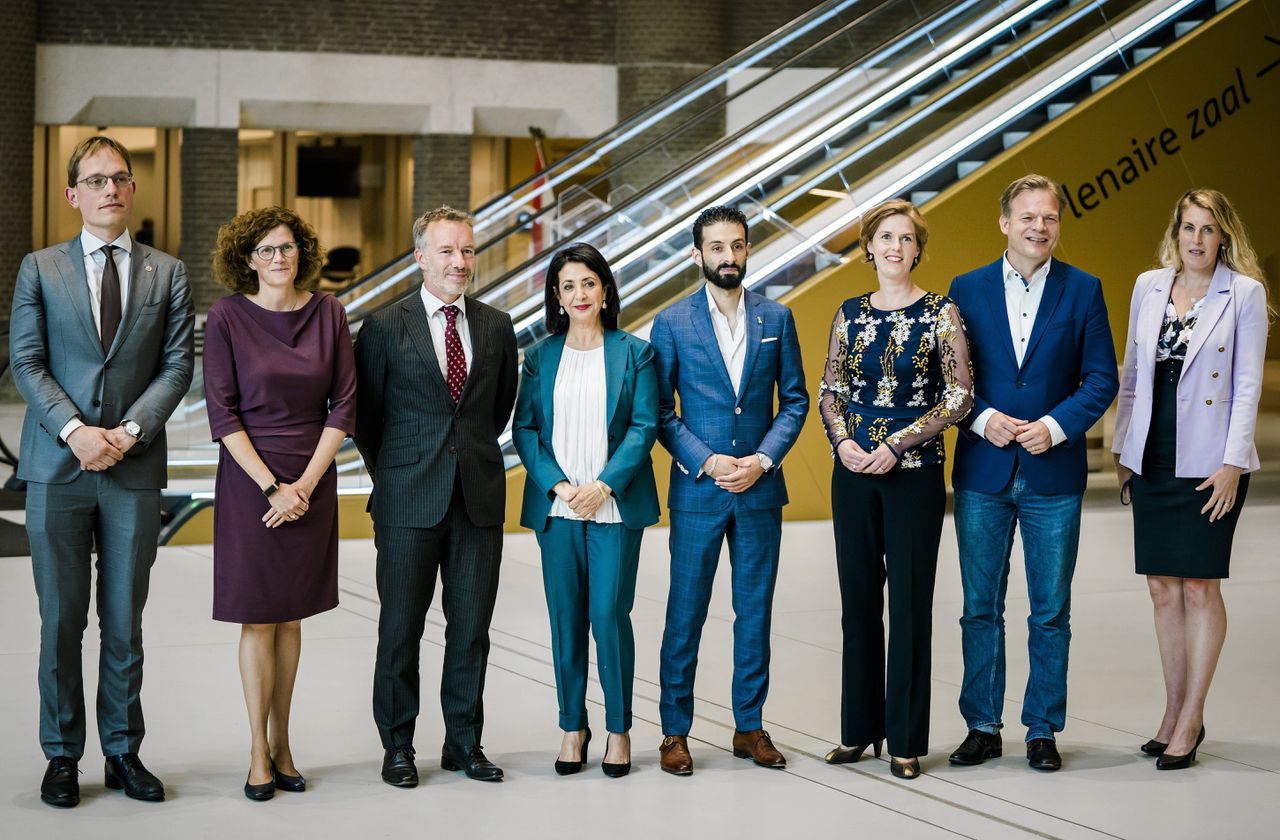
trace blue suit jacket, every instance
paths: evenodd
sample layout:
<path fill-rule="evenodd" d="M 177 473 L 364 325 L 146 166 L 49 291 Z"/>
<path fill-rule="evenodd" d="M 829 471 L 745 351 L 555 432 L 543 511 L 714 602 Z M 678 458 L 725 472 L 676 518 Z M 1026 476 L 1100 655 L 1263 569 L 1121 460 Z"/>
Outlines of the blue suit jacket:
<path fill-rule="evenodd" d="M 607 405 L 608 460 L 598 479 L 611 487 L 624 525 L 638 530 L 658 521 L 660 513 L 650 454 L 657 434 L 657 393 L 653 350 L 648 343 L 621 330 L 606 330 L 604 340 Z M 557 462 L 552 447 L 555 381 L 565 342 L 565 335 L 551 336 L 525 353 L 512 430 L 513 442 L 527 471 L 522 504 L 521 524 L 537 532 L 545 531 L 554 497 L 553 486 L 567 478 Z"/>
<path fill-rule="evenodd" d="M 1031 455 L 1015 442 L 1000 449 L 962 425 L 953 468 L 953 484 L 957 489 L 996 493 L 1005 488 L 1017 466 L 1031 491 L 1042 494 L 1083 493 L 1087 471 L 1085 434 L 1109 407 L 1118 390 L 1117 364 L 1100 280 L 1060 261 L 1053 260 L 1021 367 L 1017 365 L 1006 311 L 1002 259 L 954 279 L 949 292 L 966 322 L 974 375 L 975 395 L 971 419 L 990 407 L 1015 418 L 1031 421 L 1048 414 L 1060 425 L 1068 439 L 1040 455 Z"/>
<path fill-rule="evenodd" d="M 710 476 L 698 476 L 703 464 L 714 452 L 739 457 L 764 452 L 775 466 L 740 496 L 745 504 L 754 509 L 780 508 L 789 501 L 780 464 L 799 436 L 809 404 L 793 315 L 788 308 L 752 291 L 745 291 L 746 353 L 739 394 L 735 394 L 714 334 L 707 297 L 702 288 L 661 312 L 655 319 L 650 338 L 656 355 L 658 376 L 659 438 L 673 456 L 668 505 L 673 511 L 714 512 L 730 506 L 732 494 L 718 487 Z M 774 412 L 776 389 L 778 407 Z"/>

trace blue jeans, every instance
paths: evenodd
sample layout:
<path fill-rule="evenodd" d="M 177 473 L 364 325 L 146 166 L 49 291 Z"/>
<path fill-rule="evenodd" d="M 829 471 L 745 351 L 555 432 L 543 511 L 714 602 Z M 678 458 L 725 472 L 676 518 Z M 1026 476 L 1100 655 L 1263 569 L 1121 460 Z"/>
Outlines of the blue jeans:
<path fill-rule="evenodd" d="M 959 706 L 969 728 L 994 734 L 1002 727 L 1001 713 L 1005 691 L 1005 646 L 1004 611 L 1011 551 L 1016 526 L 1021 525 L 1030 607 L 1028 622 L 1029 671 L 1021 721 L 1027 728 L 1026 739 L 1051 738 L 1065 727 L 1068 657 L 1070 638 L 1070 588 L 1077 556 L 1082 494 L 1041 495 L 1027 487 L 1019 470 L 1004 489 L 996 494 L 955 490 L 955 519 L 965 608 L 961 619 L 964 674 Z"/>

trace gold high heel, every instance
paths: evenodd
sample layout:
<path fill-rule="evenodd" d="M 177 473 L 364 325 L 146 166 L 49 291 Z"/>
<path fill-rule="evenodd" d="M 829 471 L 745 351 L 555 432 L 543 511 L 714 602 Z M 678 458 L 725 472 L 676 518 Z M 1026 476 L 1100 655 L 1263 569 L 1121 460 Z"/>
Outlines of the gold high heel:
<path fill-rule="evenodd" d="M 834 748 L 826 754 L 825 761 L 830 764 L 844 764 L 857 762 L 868 748 L 872 748 L 876 758 L 880 757 L 882 750 L 883 739 L 871 743 L 858 746 L 849 746 L 841 745 Z"/>

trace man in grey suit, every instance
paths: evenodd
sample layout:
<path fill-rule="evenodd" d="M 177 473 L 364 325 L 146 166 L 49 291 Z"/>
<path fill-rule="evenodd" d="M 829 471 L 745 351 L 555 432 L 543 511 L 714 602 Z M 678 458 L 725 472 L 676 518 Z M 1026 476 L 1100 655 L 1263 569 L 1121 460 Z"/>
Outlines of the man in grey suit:
<path fill-rule="evenodd" d="M 81 650 L 90 599 L 92 548 L 97 548 L 97 605 L 101 639 L 96 715 L 108 786 L 139 800 L 162 801 L 165 787 L 137 759 L 145 728 L 140 700 L 143 658 L 141 621 L 160 526 L 160 491 L 166 482 L 165 423 L 189 388 L 193 370 L 193 315 L 185 268 L 177 259 L 131 240 L 127 228 L 135 191 L 128 150 L 115 141 L 98 135 L 79 143 L 69 160 L 66 198 L 82 215 L 83 229 L 76 239 L 27 255 L 17 278 L 11 320 L 11 365 L 16 385 L 27 403 L 17 476 L 27 482 L 26 521 L 41 617 L 39 675 L 41 744 L 49 763 L 40 792 L 44 802 L 66 808 L 79 803 L 78 767 L 86 739 Z"/>
<path fill-rule="evenodd" d="M 374 716 L 384 748 L 382 779 L 393 786 L 412 787 L 418 783 L 413 738 L 420 697 L 419 648 L 438 573 L 447 625 L 441 691 L 445 733 L 441 763 L 445 770 L 463 770 L 470 778 L 497 782 L 504 775 L 482 752 L 483 692 L 489 645 L 488 631 L 497 591 L 505 506 L 505 469 L 498 439 L 510 419 L 517 388 L 517 349 L 511 317 L 464 294 L 475 270 L 475 248 L 471 217 L 446 206 L 423 215 L 414 223 L 415 258 L 425 280 L 417 293 L 368 317 L 361 327 L 355 347 L 358 388 L 355 438 L 373 483 L 369 506 L 375 529 L 377 587 L 381 602 L 373 696 Z"/>

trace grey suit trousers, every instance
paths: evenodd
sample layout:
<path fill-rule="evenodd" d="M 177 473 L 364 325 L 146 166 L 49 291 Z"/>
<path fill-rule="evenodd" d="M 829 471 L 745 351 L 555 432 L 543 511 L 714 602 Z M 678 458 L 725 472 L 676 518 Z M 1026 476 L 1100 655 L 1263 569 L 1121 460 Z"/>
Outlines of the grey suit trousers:
<path fill-rule="evenodd" d="M 82 638 L 87 625 L 92 581 L 91 553 L 97 544 L 97 580 L 96 599 L 101 641 L 97 695 L 97 724 L 103 755 L 137 753 L 145 732 L 140 698 L 143 658 L 141 618 L 148 592 L 150 571 L 155 559 L 160 521 L 160 490 L 121 488 L 107 472 L 83 472 L 68 484 L 27 483 L 26 519 L 41 621 L 38 683 L 40 698 L 39 736 L 46 759 L 62 756 L 80 760 L 85 750 L 86 725 L 81 654 Z"/>

